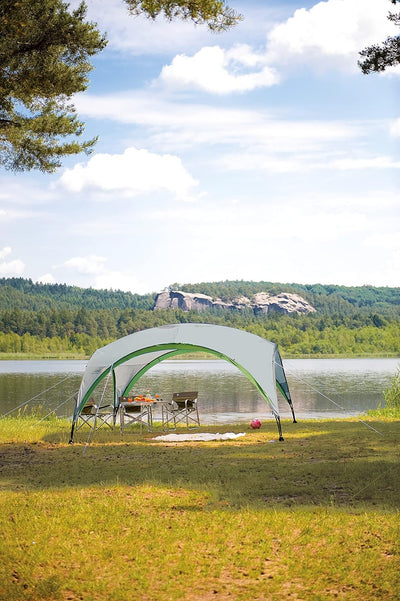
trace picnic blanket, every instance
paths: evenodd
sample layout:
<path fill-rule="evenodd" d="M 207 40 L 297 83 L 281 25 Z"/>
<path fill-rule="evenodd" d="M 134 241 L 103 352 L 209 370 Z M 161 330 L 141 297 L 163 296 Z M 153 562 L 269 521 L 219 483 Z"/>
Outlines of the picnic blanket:
<path fill-rule="evenodd" d="M 174 442 L 195 441 L 205 441 L 222 440 L 226 440 L 235 439 L 239 437 L 245 436 L 245 433 L 234 433 L 228 432 L 230 433 L 219 434 L 221 433 L 187 433 L 179 434 L 173 433 L 164 435 L 160 435 L 152 439 L 158 441 Z"/>

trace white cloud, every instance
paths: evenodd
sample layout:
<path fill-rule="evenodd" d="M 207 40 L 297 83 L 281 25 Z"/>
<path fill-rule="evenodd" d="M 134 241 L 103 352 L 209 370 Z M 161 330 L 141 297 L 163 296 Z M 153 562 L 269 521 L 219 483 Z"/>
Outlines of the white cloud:
<path fill-rule="evenodd" d="M 18 220 L 26 220 L 38 217 L 38 213 L 32 210 L 26 211 L 17 210 L 8 208 L 2 208 L 0 211 L 0 223 L 9 223 Z"/>
<path fill-rule="evenodd" d="M 64 266 L 75 270 L 81 274 L 96 274 L 103 273 L 105 268 L 104 266 L 107 261 L 105 257 L 94 255 L 88 255 L 90 256 L 82 257 L 79 256 L 68 259 L 63 265 Z"/>
<path fill-rule="evenodd" d="M 280 68 L 300 65 L 313 66 L 324 71 L 332 67 L 353 71 L 358 71 L 357 62 L 360 58 L 359 53 L 363 48 L 375 42 L 381 42 L 388 36 L 397 34 L 396 26 L 387 19 L 387 12 L 377 0 L 328 0 L 315 4 L 311 9 L 302 8 L 295 11 L 292 17 L 272 28 L 267 35 L 266 49 L 262 52 L 254 52 L 248 44 L 237 44 L 225 50 L 218 46 L 207 46 L 202 48 L 192 56 L 178 54 L 169 65 L 163 67 L 160 80 L 172 88 L 196 88 L 218 94 L 226 94 L 234 92 L 246 92 L 262 87 L 269 87 L 280 83 L 282 75 L 278 73 L 275 67 Z"/>
<path fill-rule="evenodd" d="M 0 274 L 4 276 L 19 276 L 23 274 L 25 270 L 25 265 L 23 261 L 18 259 L 8 262 L 0 262 Z"/>
<path fill-rule="evenodd" d="M 359 50 L 373 43 L 381 43 L 386 37 L 397 33 L 396 26 L 388 21 L 387 16 L 390 6 L 375 0 L 329 0 L 315 4 L 310 10 L 303 8 L 296 10 L 291 18 L 275 27 L 268 35 L 268 58 L 271 64 L 286 65 L 302 63 L 317 66 L 324 70 L 332 65 L 356 71 Z"/>
<path fill-rule="evenodd" d="M 366 241 L 367 246 L 370 246 L 375 255 L 379 257 L 379 253 L 385 252 L 385 260 L 381 262 L 379 274 L 377 275 L 378 285 L 386 286 L 390 281 L 392 286 L 398 287 L 400 284 L 400 237 L 398 231 L 391 232 L 389 231 L 382 232 L 378 231 L 373 231 Z"/>
<path fill-rule="evenodd" d="M 132 274 L 118 270 L 113 270 L 108 267 L 108 259 L 104 257 L 96 255 L 89 255 L 85 256 L 79 256 L 73 257 L 65 261 L 63 265 L 58 265 L 56 269 L 63 268 L 67 268 L 72 274 L 72 281 L 76 282 L 79 276 L 87 277 L 91 287 L 98 289 L 116 289 L 127 290 L 138 293 L 145 293 L 149 291 L 142 285 L 137 280 Z M 83 285 L 88 285 L 84 278 Z"/>
<path fill-rule="evenodd" d="M 390 132 L 391 136 L 396 137 L 400 137 L 400 118 L 397 119 L 391 123 L 390 128 Z"/>
<path fill-rule="evenodd" d="M 393 269 L 381 275 L 382 247 L 371 239 L 376 231 L 394 232 L 393 208 L 397 204 L 394 196 L 390 194 L 344 195 L 322 189 L 311 196 L 306 196 L 300 192 L 294 196 L 279 196 L 274 199 L 268 198 L 262 203 L 248 199 L 234 203 L 221 201 L 205 202 L 200 205 L 185 205 L 180 212 L 175 208 L 151 211 L 152 229 L 156 231 L 166 222 L 170 224 L 169 230 L 171 239 L 183 226 L 191 242 L 186 259 L 176 264 L 174 260 L 175 250 L 167 239 L 164 244 L 162 271 L 164 285 L 175 282 L 217 281 L 223 279 L 245 279 L 264 280 L 268 277 L 273 281 L 290 281 L 334 283 L 351 285 L 375 282 L 379 277 L 379 285 L 398 285 L 399 277 Z"/>
<path fill-rule="evenodd" d="M 279 77 L 273 68 L 266 66 L 256 71 L 248 72 L 248 68 L 257 66 L 260 62 L 264 62 L 261 56 L 253 53 L 248 45 L 241 45 L 232 48 L 229 52 L 224 50 L 218 46 L 204 47 L 193 56 L 179 55 L 175 57 L 170 65 L 163 67 L 160 79 L 170 87 L 197 88 L 213 93 L 223 94 L 249 91 L 261 87 L 267 87 L 275 85 L 279 82 Z"/>
<path fill-rule="evenodd" d="M 37 277 L 37 281 L 38 283 L 47 284 L 52 284 L 56 283 L 56 281 L 54 277 L 51 273 L 46 273 L 44 274 L 38 278 Z"/>
<path fill-rule="evenodd" d="M 177 231 L 183 227 L 190 238 L 192 248 L 197 246 L 205 259 L 209 248 L 210 258 L 217 252 L 233 252 L 235 256 L 238 252 L 238 240 L 242 239 L 243 232 L 250 232 L 249 237 L 250 244 L 245 244 L 240 247 L 240 253 L 248 252 L 253 255 L 256 248 L 260 254 L 262 249 L 269 245 L 272 250 L 281 239 L 284 231 L 285 244 L 293 244 L 293 240 L 305 242 L 314 241 L 332 241 L 357 231 L 370 231 L 369 210 L 365 210 L 363 206 L 345 208 L 339 203 L 339 209 L 336 204 L 337 199 L 330 199 L 330 206 L 326 207 L 326 198 L 313 199 L 300 198 L 295 200 L 281 199 L 275 203 L 255 204 L 249 202 L 236 204 L 233 211 L 232 203 L 203 203 L 202 207 L 195 205 L 187 205 L 183 211 L 169 209 L 152 212 L 150 217 L 154 224 L 170 222 Z M 209 218 L 209 214 L 213 214 L 213 223 Z M 268 233 L 266 238 L 266 226 Z"/>
<path fill-rule="evenodd" d="M 7 246 L 0 250 L 0 259 L 2 259 L 9 255 L 12 251 L 11 247 L 9 246 Z"/>
<path fill-rule="evenodd" d="M 118 191 L 125 195 L 132 196 L 164 190 L 171 193 L 178 199 L 190 199 L 190 190 L 198 184 L 185 169 L 179 157 L 167 154 L 163 155 L 155 154 L 143 149 L 127 148 L 123 154 L 98 154 L 92 157 L 86 164 L 80 163 L 69 169 L 65 170 L 59 181 L 68 191 L 77 192 L 84 190 L 105 191 L 103 192 Z"/>
<path fill-rule="evenodd" d="M 158 17 L 154 20 L 141 16 L 133 16 L 129 14 L 126 3 L 121 0 L 85 0 L 88 7 L 88 16 L 97 23 L 101 31 L 105 31 L 109 42 L 107 50 L 122 52 L 126 55 L 159 55 L 174 54 L 178 52 L 193 52 L 200 47 L 211 44 L 217 37 L 227 44 L 233 40 L 247 38 L 262 40 L 265 35 L 265 30 L 274 19 L 282 12 L 282 8 L 271 5 L 265 6 L 252 5 L 248 3 L 243 6 L 234 6 L 238 11 L 244 13 L 245 19 L 236 26 L 220 35 L 210 32 L 206 25 L 197 26 L 190 21 L 184 21 L 176 19 L 169 21 L 162 17 Z M 78 6 L 81 0 L 70 0 L 70 4 L 74 7 Z"/>
<path fill-rule="evenodd" d="M 341 171 L 383 169 L 400 169 L 400 161 L 395 161 L 389 157 L 385 156 L 379 157 L 363 157 L 357 158 L 344 156 L 341 158 L 331 159 L 329 153 L 325 156 L 321 156 L 320 152 L 311 153 L 308 155 L 295 154 L 297 155 L 292 157 L 283 153 L 274 155 L 261 152 L 256 153 L 248 152 L 242 152 L 238 154 L 228 154 L 224 156 L 219 160 L 219 164 L 226 169 L 238 171 L 265 171 L 275 173 L 289 173 L 304 172 L 314 170 L 324 170 L 328 169 Z"/>
<path fill-rule="evenodd" d="M 389 157 L 384 156 L 382 157 L 360 158 L 355 159 L 353 158 L 345 158 L 332 161 L 328 166 L 335 169 L 344 170 L 359 170 L 382 169 L 400 169 L 400 161 L 394 161 Z"/>
<path fill-rule="evenodd" d="M 262 87 L 269 87 L 280 83 L 282 76 L 276 69 L 300 65 L 313 66 L 324 71 L 332 67 L 353 71 L 358 71 L 357 62 L 360 58 L 359 53 L 363 48 L 375 42 L 381 42 L 389 35 L 397 34 L 396 26 L 387 19 L 387 12 L 377 0 L 328 0 L 315 4 L 311 9 L 302 8 L 295 11 L 292 17 L 272 28 L 267 35 L 266 48 L 263 52 L 254 52 L 248 44 L 238 44 L 229 50 L 225 50 L 218 46 L 204 47 L 191 57 L 181 54 L 174 58 L 171 64 L 163 67 L 160 79 L 171 87 L 196 88 L 219 94 L 250 91 Z"/>
<path fill-rule="evenodd" d="M 384 77 L 388 79 L 392 78 L 396 78 L 400 77 L 400 66 L 398 65 L 393 65 L 395 66 L 390 66 L 386 67 L 384 71 L 378 73 L 379 77 Z M 398 30 L 396 33 L 396 38 L 398 35 Z"/>
<path fill-rule="evenodd" d="M 274 151 L 304 151 L 308 149 L 320 149 L 321 145 L 329 141 L 342 143 L 363 134 L 367 127 L 365 123 L 349 122 L 338 120 L 309 120 L 281 119 L 263 110 L 249 109 L 212 107 L 202 104 L 186 104 L 182 102 L 171 102 L 158 98 L 153 95 L 131 92 L 98 97 L 87 95 L 77 98 L 77 106 L 80 114 L 101 119 L 110 119 L 118 122 L 136 124 L 150 129 L 150 140 L 154 146 L 171 149 L 191 147 L 202 144 L 217 144 L 235 145 L 240 148 L 248 146 L 254 149 L 268 148 Z"/>
<path fill-rule="evenodd" d="M 133 276 L 127 273 L 124 273 L 118 270 L 113 271 L 107 271 L 106 273 L 97 275 L 94 280 L 94 287 L 98 289 L 110 289 L 128 291 L 140 294 L 148 293 L 149 289 L 142 284 L 138 283 L 137 279 Z"/>
<path fill-rule="evenodd" d="M 192 48 L 210 39 L 211 35 L 205 27 L 197 28 L 190 22 L 175 21 L 169 22 L 161 17 L 154 20 L 149 19 L 143 16 L 131 16 L 125 3 L 120 0 L 103 0 L 100 6 L 97 0 L 87 0 L 89 18 L 96 21 L 101 31 L 106 31 L 110 49 L 138 55 L 149 54 L 162 54 L 168 52 L 174 52 L 177 46 Z M 69 3 L 75 6 L 80 5 L 80 0 L 73 0 Z"/>
<path fill-rule="evenodd" d="M 22 260 L 16 259 L 8 262 L 2 260 L 6 257 L 11 254 L 12 250 L 10 246 L 5 246 L 0 252 L 0 275 L 5 276 L 19 276 L 23 274 L 25 270 L 25 265 Z"/>
<path fill-rule="evenodd" d="M 367 243 L 373 247 L 380 248 L 392 253 L 397 256 L 398 259 L 400 259 L 400 237 L 397 232 L 392 232 L 386 231 L 385 233 L 373 231 L 367 240 Z M 400 268 L 397 273 L 400 274 Z M 400 267 L 400 261 L 399 263 L 399 269 Z"/>

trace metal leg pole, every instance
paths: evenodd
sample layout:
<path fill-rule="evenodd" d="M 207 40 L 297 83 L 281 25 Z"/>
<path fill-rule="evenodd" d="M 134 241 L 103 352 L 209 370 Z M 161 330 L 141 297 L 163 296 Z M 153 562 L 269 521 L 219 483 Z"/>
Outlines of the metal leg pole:
<path fill-rule="evenodd" d="M 284 441 L 284 438 L 283 438 L 281 425 L 280 418 L 278 415 L 275 415 L 275 417 L 278 429 L 279 435 L 279 441 Z"/>
<path fill-rule="evenodd" d="M 73 444 L 73 438 L 75 426 L 75 421 L 73 421 L 71 431 L 70 437 L 69 444 Z"/>
<path fill-rule="evenodd" d="M 294 410 L 293 405 L 291 402 L 290 405 L 292 413 L 293 419 L 293 423 L 297 423 L 297 419 L 296 421 Z"/>

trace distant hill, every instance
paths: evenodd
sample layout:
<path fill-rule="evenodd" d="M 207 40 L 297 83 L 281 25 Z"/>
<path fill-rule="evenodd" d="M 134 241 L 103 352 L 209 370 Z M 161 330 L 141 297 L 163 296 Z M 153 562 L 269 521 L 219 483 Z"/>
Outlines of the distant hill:
<path fill-rule="evenodd" d="M 221 282 L 190 284 L 180 285 L 175 283 L 171 288 L 175 290 L 180 290 L 190 293 L 199 293 L 218 298 L 227 303 L 234 301 L 238 296 L 250 297 L 262 292 L 274 295 L 285 293 L 297 294 L 302 297 L 316 309 L 318 313 L 329 314 L 350 314 L 360 310 L 364 310 L 382 313 L 400 314 L 400 288 L 388 287 L 358 286 L 349 287 L 336 285 L 325 285 L 319 284 L 305 285 L 293 283 L 282 283 L 243 281 L 221 281 Z"/>
<path fill-rule="evenodd" d="M 262 282 L 228 281 L 181 285 L 175 284 L 158 296 L 158 307 L 155 311 L 157 294 L 140 295 L 122 291 L 86 289 L 62 284 L 38 284 L 24 278 L 2 278 L 0 282 L 0 358 L 17 357 L 88 357 L 98 348 L 118 338 L 143 329 L 176 323 L 209 323 L 242 329 L 277 343 L 285 356 L 400 356 L 400 288 L 355 287 L 289 284 Z M 160 297 L 168 302 L 160 307 Z"/>
<path fill-rule="evenodd" d="M 333 314 L 348 315 L 357 312 L 372 312 L 386 315 L 390 314 L 394 316 L 400 314 L 400 288 L 364 286 L 352 287 L 316 284 L 310 285 L 264 282 L 240 281 L 205 282 L 194 284 L 174 284 L 169 287 L 170 290 L 180 290 L 184 292 L 201 294 L 220 299 L 225 303 L 231 303 L 241 296 L 251 298 L 255 295 L 263 292 L 273 295 L 284 293 L 296 294 L 302 297 L 315 308 L 318 314 L 333 315 Z M 50 284 L 34 283 L 31 279 L 17 278 L 1 278 L 0 283 L 0 310 L 19 309 L 25 311 L 40 311 L 84 308 L 88 310 L 111 309 L 133 309 L 154 310 L 156 294 L 140 295 L 122 291 L 89 289 L 63 284 Z"/>
<path fill-rule="evenodd" d="M 31 279 L 17 278 L 1 278 L 0 283 L 0 310 L 14 308 L 22 310 L 34 310 L 38 311 L 83 308 L 90 310 L 107 309 L 122 309 L 132 308 L 153 310 L 156 295 L 139 295 L 128 292 L 109 290 L 101 290 L 71 286 L 64 284 L 50 284 L 34 283 Z"/>

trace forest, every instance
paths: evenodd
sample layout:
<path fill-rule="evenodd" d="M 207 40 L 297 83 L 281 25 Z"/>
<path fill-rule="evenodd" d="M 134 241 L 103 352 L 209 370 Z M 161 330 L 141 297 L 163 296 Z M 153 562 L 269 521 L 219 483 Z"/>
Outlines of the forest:
<path fill-rule="evenodd" d="M 199 312 L 172 309 L 153 311 L 156 294 L 140 295 L 120 291 L 87 289 L 61 284 L 39 284 L 23 278 L 2 278 L 0 282 L 0 356 L 87 357 L 100 347 L 120 337 L 142 329 L 175 323 L 211 323 L 239 328 L 276 342 L 285 356 L 400 356 L 400 288 L 326 286 L 236 281 L 194 284 L 174 284 L 169 288 L 206 294 L 229 302 L 240 295 L 250 296 L 261 291 L 272 293 L 289 292 L 300 294 L 317 309 L 316 313 L 305 315 L 284 315 L 278 314 L 256 315 L 251 311 L 232 311 L 217 309 Z"/>

